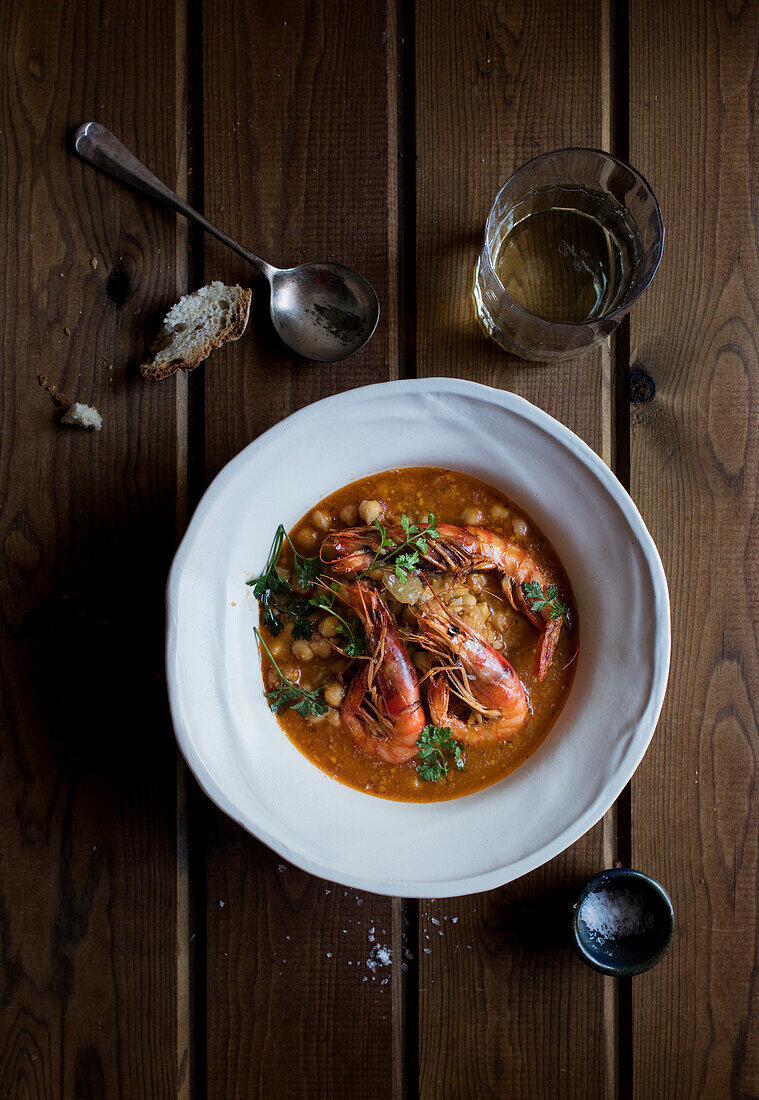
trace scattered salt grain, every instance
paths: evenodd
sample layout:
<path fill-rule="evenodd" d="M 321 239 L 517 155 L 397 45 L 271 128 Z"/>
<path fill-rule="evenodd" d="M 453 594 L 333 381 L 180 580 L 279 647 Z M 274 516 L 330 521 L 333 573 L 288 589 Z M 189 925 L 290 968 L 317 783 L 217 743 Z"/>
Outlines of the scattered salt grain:
<path fill-rule="evenodd" d="M 280 873 L 286 871 L 287 869 L 286 865 L 280 863 L 277 868 Z"/>
<path fill-rule="evenodd" d="M 653 926 L 654 918 L 652 913 L 648 912 L 642 899 L 627 888 L 614 890 L 602 889 L 589 894 L 580 907 L 579 917 L 589 933 L 602 939 L 613 939 L 647 931 Z"/>
<path fill-rule="evenodd" d="M 451 920 L 453 924 L 454 924 L 458 923 L 459 919 L 458 917 L 452 917 Z"/>
<path fill-rule="evenodd" d="M 219 900 L 219 906 L 220 908 L 224 908 L 225 904 L 226 903 L 222 900 Z"/>
<path fill-rule="evenodd" d="M 437 926 L 440 922 L 438 918 L 432 917 L 430 919 L 432 924 Z"/>

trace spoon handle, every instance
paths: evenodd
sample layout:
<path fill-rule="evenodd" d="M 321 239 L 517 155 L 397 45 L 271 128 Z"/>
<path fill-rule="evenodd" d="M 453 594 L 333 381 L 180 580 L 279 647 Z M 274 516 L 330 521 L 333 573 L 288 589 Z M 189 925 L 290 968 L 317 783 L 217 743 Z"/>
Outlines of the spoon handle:
<path fill-rule="evenodd" d="M 87 162 L 151 197 L 164 203 L 190 220 L 201 226 L 209 233 L 257 268 L 270 280 L 277 270 L 228 236 L 190 206 L 147 169 L 109 130 L 95 122 L 88 122 L 79 127 L 75 136 L 74 143 L 77 153 Z"/>

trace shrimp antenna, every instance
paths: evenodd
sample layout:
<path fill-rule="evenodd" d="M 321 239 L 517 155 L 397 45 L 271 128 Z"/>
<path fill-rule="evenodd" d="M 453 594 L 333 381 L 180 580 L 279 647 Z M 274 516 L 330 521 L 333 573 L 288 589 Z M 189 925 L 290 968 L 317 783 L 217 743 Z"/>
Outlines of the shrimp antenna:
<path fill-rule="evenodd" d="M 422 574 L 422 581 L 429 591 L 432 597 L 439 605 L 446 617 L 450 619 L 450 611 L 448 610 L 432 587 L 427 577 Z"/>

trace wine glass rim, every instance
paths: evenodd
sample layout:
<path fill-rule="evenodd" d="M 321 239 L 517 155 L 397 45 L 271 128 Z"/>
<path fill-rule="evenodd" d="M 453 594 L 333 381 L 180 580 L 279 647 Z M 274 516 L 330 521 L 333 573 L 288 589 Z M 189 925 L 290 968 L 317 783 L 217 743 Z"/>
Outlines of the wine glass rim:
<path fill-rule="evenodd" d="M 633 297 L 623 304 L 591 320 L 579 321 L 555 321 L 544 317 L 528 309 L 515 299 L 504 286 L 491 261 L 486 234 L 482 252 L 503 296 L 513 304 L 514 313 L 539 322 L 555 330 L 566 328 L 574 330 L 623 317 L 650 285 L 661 262 L 666 231 L 658 198 L 645 177 L 627 161 L 609 152 L 592 147 L 570 146 L 564 148 L 552 150 L 536 155 L 516 168 L 499 188 L 491 204 L 486 221 L 486 232 L 494 208 L 502 192 L 523 170 L 541 161 L 563 154 L 579 152 L 593 154 L 627 169 L 646 189 L 652 200 L 660 229 L 660 235 L 656 246 L 655 261 L 649 276 Z"/>

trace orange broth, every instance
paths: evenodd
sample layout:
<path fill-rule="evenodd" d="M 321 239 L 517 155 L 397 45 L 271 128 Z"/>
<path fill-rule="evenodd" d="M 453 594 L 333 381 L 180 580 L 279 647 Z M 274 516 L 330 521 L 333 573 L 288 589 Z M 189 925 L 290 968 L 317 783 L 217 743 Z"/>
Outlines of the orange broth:
<path fill-rule="evenodd" d="M 417 522 L 430 511 L 442 523 L 464 526 L 463 511 L 476 508 L 483 515 L 479 525 L 504 536 L 526 549 L 553 583 L 557 583 L 561 600 L 569 606 L 568 625 L 564 626 L 552 661 L 542 682 L 532 675 L 531 668 L 539 632 L 524 616 L 515 612 L 504 598 L 495 571 L 487 571 L 473 577 L 448 578 L 458 593 L 476 588 L 478 605 L 471 614 L 487 614 L 487 635 L 513 666 L 528 694 L 532 710 L 521 728 L 504 740 L 465 745 L 463 770 L 449 769 L 447 780 L 422 781 L 413 760 L 401 765 L 387 764 L 357 748 L 334 707 L 320 720 L 303 718 L 291 708 L 278 714 L 278 722 L 292 743 L 323 772 L 348 786 L 387 799 L 421 802 L 456 799 L 499 782 L 527 760 L 548 734 L 566 699 L 573 679 L 578 641 L 578 624 L 572 589 L 556 552 L 529 516 L 496 489 L 466 474 L 448 469 L 424 467 L 385 471 L 349 484 L 320 501 L 289 533 L 300 554 L 316 555 L 326 534 L 325 516 L 331 530 L 342 530 L 341 510 L 367 500 L 383 503 L 382 524 L 398 524 L 403 513 Z M 334 652 L 302 660 L 294 655 L 291 624 L 275 637 L 261 624 L 260 631 L 285 676 L 309 691 L 342 682 L 346 689 L 359 665 Z M 262 655 L 262 668 L 267 689 L 276 686 L 278 678 L 267 655 Z M 278 560 L 281 569 L 292 571 L 293 553 L 286 542 Z M 376 584 L 389 607 L 403 621 L 404 609 Z M 326 651 L 317 625 L 314 631 L 315 646 Z M 409 645 L 409 653 L 420 663 L 425 659 Z M 325 617 L 319 612 L 315 624 Z"/>

